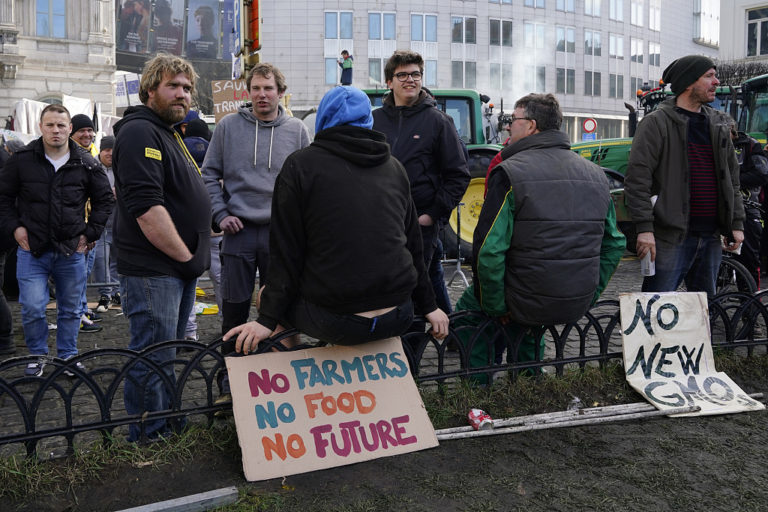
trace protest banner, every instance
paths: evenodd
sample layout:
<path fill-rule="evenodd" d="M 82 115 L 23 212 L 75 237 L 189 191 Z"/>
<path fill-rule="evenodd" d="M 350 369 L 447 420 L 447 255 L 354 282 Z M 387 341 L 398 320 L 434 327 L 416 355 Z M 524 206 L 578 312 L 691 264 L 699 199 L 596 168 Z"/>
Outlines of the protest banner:
<path fill-rule="evenodd" d="M 250 100 L 245 80 L 239 79 L 237 80 L 217 80 L 211 82 L 215 121 L 218 123 L 224 116 L 230 113 L 237 112 L 239 107 Z"/>
<path fill-rule="evenodd" d="M 709 415 L 758 410 L 766 408 L 763 404 L 751 398 L 723 372 L 716 372 L 712 350 L 706 293 L 671 293 L 633 293 L 620 295 L 620 306 L 623 342 L 623 358 L 627 381 L 651 403 L 660 410 L 684 406 L 700 406 L 700 412 L 684 414 L 679 416 Z"/>
<path fill-rule="evenodd" d="M 351 347 L 336 346 L 226 358 L 233 399 L 234 418 L 242 453 L 244 472 L 248 481 L 262 480 L 328 468 L 435 447 L 439 444 L 413 379 L 399 337 Z"/>

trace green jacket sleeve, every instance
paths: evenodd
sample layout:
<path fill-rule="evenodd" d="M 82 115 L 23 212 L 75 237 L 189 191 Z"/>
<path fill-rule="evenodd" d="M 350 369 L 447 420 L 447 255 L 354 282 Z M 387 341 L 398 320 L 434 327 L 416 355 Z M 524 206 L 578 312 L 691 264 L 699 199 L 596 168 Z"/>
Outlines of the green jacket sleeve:
<path fill-rule="evenodd" d="M 479 246 L 475 256 L 476 296 L 483 311 L 492 316 L 502 316 L 508 312 L 505 301 L 504 287 L 505 265 L 506 254 L 511 244 L 513 230 L 515 205 L 513 192 L 504 173 L 493 173 L 489 182 L 488 193 L 479 217 L 473 242 Z"/>
<path fill-rule="evenodd" d="M 625 237 L 619 230 L 617 226 L 615 210 L 612 201 L 609 206 L 605 221 L 604 233 L 601 246 L 600 259 L 599 282 L 593 298 L 592 304 L 596 303 L 618 266 L 625 249 L 626 243 Z"/>

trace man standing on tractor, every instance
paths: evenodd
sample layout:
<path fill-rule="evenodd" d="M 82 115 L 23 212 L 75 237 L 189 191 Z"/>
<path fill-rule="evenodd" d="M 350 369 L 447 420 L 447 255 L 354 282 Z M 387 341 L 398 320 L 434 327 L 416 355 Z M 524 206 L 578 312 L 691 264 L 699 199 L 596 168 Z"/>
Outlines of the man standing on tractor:
<path fill-rule="evenodd" d="M 637 232 L 637 254 L 640 259 L 650 252 L 651 261 L 655 261 L 655 275 L 645 277 L 642 287 L 643 292 L 675 291 L 685 278 L 687 291 L 705 291 L 709 297 L 715 295 L 717 274 L 721 259 L 721 235 L 727 238 L 725 250 L 737 251 L 742 244 L 745 216 L 739 186 L 739 166 L 731 139 L 728 115 L 707 106 L 714 100 L 718 81 L 714 62 L 706 56 L 690 55 L 675 60 L 665 70 L 661 79 L 670 86 L 675 96 L 666 100 L 640 123 L 633 141 L 625 181 L 625 193 L 628 210 Z"/>

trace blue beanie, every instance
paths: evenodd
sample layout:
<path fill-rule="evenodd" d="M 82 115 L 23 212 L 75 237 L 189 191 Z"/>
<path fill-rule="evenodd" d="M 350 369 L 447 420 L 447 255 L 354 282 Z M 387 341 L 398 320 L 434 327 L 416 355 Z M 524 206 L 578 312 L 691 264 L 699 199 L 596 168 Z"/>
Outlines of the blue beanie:
<path fill-rule="evenodd" d="M 367 95 L 360 89 L 350 86 L 340 86 L 332 89 L 325 95 L 318 106 L 315 129 L 316 133 L 328 128 L 341 125 L 351 125 L 371 129 L 373 125 L 373 119 L 371 111 L 371 102 Z"/>

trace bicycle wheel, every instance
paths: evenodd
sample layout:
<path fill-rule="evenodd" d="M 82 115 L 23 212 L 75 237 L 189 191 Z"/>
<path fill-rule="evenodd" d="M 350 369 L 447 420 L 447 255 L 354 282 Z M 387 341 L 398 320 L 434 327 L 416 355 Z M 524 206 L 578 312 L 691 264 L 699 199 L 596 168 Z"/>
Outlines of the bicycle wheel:
<path fill-rule="evenodd" d="M 743 264 L 737 261 L 733 257 L 724 256 L 719 267 L 716 283 L 716 294 L 718 295 L 722 293 L 738 291 L 748 293 L 755 293 L 758 289 L 753 277 Z"/>

